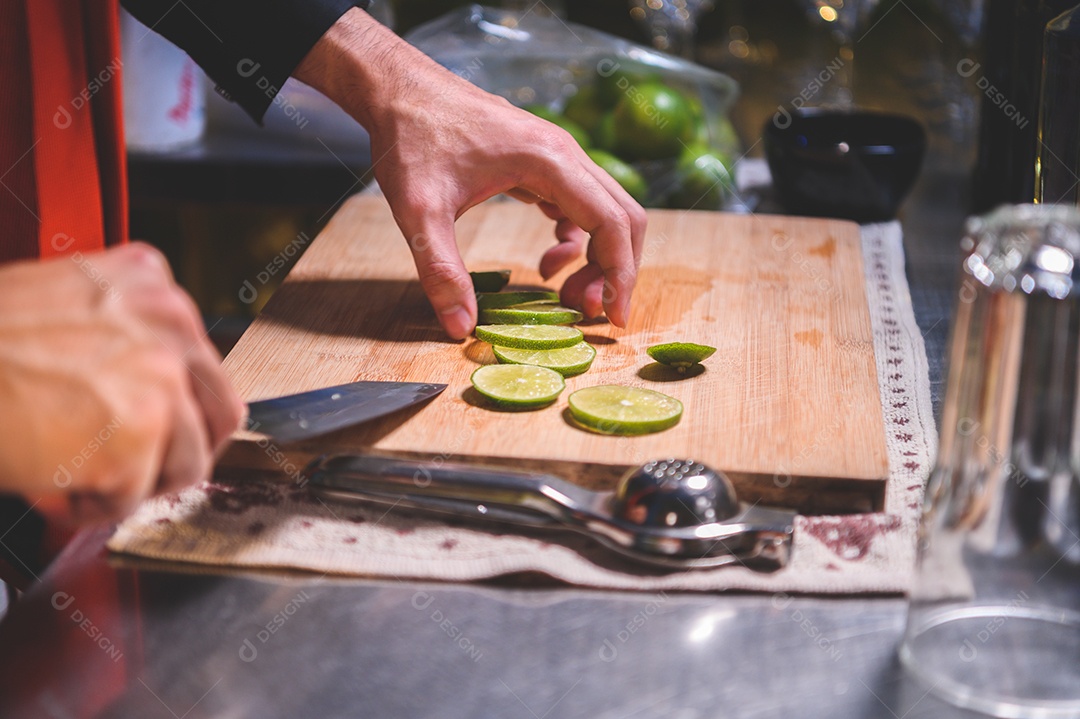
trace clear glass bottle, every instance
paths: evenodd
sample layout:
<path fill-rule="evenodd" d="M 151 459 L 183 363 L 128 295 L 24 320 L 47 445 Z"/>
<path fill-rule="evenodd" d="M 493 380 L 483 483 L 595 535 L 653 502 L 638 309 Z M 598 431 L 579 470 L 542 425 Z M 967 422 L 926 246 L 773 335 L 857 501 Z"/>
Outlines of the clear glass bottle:
<path fill-rule="evenodd" d="M 1044 35 L 1044 49 L 1038 130 L 1039 149 L 1036 166 L 1036 202 L 1047 204 L 1080 204 L 1080 5 L 1053 19 L 1047 26 Z"/>
<path fill-rule="evenodd" d="M 972 70 L 981 99 L 978 153 L 973 181 L 973 209 L 977 212 L 985 212 L 1003 203 L 1029 203 L 1035 198 L 1035 168 L 1037 152 L 1037 126 L 1039 110 L 1039 93 L 1044 33 L 1048 22 L 1075 4 L 1075 0 L 987 0 L 984 18 L 981 60 Z"/>

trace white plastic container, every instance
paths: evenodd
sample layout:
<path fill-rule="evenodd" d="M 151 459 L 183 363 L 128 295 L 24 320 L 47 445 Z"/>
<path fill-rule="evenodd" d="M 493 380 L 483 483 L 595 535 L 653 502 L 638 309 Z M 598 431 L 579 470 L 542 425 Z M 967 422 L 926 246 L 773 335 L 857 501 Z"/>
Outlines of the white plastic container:
<path fill-rule="evenodd" d="M 165 152 L 178 149 L 198 141 L 204 132 L 206 121 L 203 73 L 187 54 L 122 10 L 121 25 L 126 142 L 129 149 L 145 152 Z"/>

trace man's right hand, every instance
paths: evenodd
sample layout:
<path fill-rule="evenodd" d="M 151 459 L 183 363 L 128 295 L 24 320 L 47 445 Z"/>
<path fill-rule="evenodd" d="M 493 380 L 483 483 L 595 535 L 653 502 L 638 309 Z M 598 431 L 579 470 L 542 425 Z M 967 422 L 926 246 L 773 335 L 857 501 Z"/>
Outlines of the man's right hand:
<path fill-rule="evenodd" d="M 84 523 L 122 518 L 148 496 L 177 490 L 210 476 L 213 460 L 243 416 L 244 406 L 221 370 L 219 355 L 209 341 L 194 303 L 175 283 L 164 257 L 151 247 L 138 243 L 100 253 L 0 267 L 0 490 L 21 493 L 47 515 Z"/>

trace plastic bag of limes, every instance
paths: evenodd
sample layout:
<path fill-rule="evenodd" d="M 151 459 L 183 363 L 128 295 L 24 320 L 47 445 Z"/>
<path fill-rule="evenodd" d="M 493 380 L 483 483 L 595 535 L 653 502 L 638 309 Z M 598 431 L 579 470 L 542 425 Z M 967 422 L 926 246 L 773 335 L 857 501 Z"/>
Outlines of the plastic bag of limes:
<path fill-rule="evenodd" d="M 592 159 L 616 179 L 631 195 L 647 206 L 711 210 L 724 209 L 732 199 L 734 183 L 733 159 L 740 155 L 740 143 L 726 113 L 738 95 L 737 82 L 725 75 L 590 28 L 535 14 L 475 6 L 458 9 L 412 31 L 406 38 L 450 70 L 566 129 L 586 150 Z"/>

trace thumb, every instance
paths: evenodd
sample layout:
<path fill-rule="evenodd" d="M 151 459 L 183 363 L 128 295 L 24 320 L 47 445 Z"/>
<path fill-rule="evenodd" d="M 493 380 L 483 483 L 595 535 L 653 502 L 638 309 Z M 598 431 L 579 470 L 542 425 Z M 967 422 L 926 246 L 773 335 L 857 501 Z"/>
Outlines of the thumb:
<path fill-rule="evenodd" d="M 476 303 L 472 282 L 456 245 L 453 220 L 447 217 L 420 217 L 417 222 L 398 223 L 408 240 L 421 284 L 443 328 L 452 339 L 463 339 L 471 333 L 475 325 Z"/>

